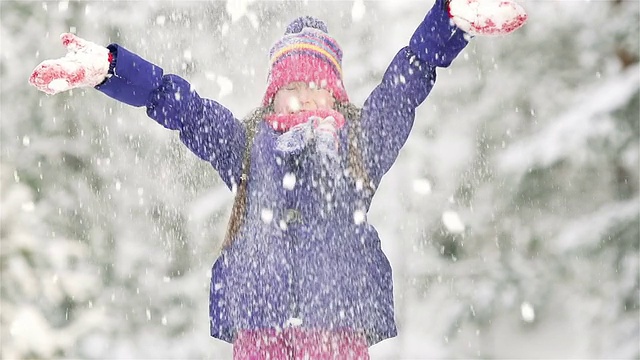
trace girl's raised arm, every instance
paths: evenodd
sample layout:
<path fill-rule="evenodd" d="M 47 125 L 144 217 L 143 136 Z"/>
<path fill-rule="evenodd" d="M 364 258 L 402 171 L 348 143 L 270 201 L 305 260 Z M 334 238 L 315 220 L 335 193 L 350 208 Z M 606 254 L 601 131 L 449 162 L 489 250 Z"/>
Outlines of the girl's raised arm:
<path fill-rule="evenodd" d="M 426 98 L 435 84 L 437 67 L 448 67 L 457 56 L 465 47 L 473 35 L 503 35 L 514 31 L 524 24 L 527 18 L 524 9 L 511 0 L 436 0 L 434 5 L 417 28 L 411 38 L 408 45 L 398 52 L 386 70 L 380 83 L 367 98 L 363 107 L 361 127 L 362 131 L 361 137 L 365 165 L 372 181 L 377 185 L 382 177 L 394 163 L 412 128 L 416 109 Z"/>
<path fill-rule="evenodd" d="M 245 144 L 245 132 L 244 127 L 229 110 L 215 101 L 201 98 L 187 81 L 176 75 L 165 75 L 163 69 L 116 44 L 104 47 L 67 33 L 61 35 L 62 44 L 69 50 L 66 56 L 58 59 L 44 61 L 37 66 L 28 81 L 39 90 L 52 95 L 75 88 L 92 87 L 117 100 L 135 107 L 146 106 L 147 115 L 166 128 L 179 131 L 181 139 L 189 149 L 201 158 L 211 163 L 230 188 L 238 183 Z"/>

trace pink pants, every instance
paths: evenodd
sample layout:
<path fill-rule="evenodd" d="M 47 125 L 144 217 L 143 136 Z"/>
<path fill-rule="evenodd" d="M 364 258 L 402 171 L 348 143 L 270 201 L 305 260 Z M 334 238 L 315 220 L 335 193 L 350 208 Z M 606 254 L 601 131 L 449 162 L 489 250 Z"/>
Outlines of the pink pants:
<path fill-rule="evenodd" d="M 233 344 L 233 360 L 261 360 L 265 359 L 276 360 L 300 360 L 304 359 L 323 360 L 369 360 L 368 347 L 364 335 L 344 330 L 326 331 L 311 330 L 292 327 L 277 331 L 272 329 L 258 330 L 248 330 L 239 332 Z"/>

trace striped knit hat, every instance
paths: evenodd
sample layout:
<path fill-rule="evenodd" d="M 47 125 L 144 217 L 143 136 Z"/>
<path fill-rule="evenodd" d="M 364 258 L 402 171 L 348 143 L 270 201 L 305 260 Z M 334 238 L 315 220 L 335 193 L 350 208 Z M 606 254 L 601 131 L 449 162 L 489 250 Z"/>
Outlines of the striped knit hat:
<path fill-rule="evenodd" d="M 325 22 L 307 15 L 296 19 L 289 24 L 283 37 L 274 44 L 270 51 L 270 71 L 268 77 L 268 85 L 263 101 L 263 106 L 268 106 L 279 89 L 289 83 L 298 81 L 314 83 L 318 86 L 330 90 L 337 102 L 348 102 L 348 97 L 342 82 L 342 51 L 336 40 L 329 36 Z"/>

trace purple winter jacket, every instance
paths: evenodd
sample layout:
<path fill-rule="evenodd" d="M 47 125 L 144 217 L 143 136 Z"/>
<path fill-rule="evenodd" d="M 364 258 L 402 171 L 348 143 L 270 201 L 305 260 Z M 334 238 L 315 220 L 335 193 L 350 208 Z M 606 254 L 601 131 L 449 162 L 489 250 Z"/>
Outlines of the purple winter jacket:
<path fill-rule="evenodd" d="M 262 121 L 257 128 L 251 151 L 246 213 L 243 224 L 230 247 L 225 249 L 213 265 L 210 293 L 210 328 L 212 336 L 231 343 L 237 330 L 286 327 L 293 323 L 304 328 L 325 329 L 352 329 L 364 332 L 370 345 L 396 335 L 394 312 L 391 267 L 381 248 L 381 243 L 375 228 L 365 219 L 373 194 L 339 171 L 329 174 L 319 163 L 312 147 L 293 154 L 276 150 L 275 143 L 279 134 Z M 111 97 L 134 106 L 145 106 L 149 116 L 167 128 L 179 131 L 181 141 L 199 157 L 211 163 L 230 189 L 239 183 L 245 145 L 245 128 L 229 110 L 213 100 L 201 98 L 185 80 L 175 75 L 164 75 L 164 70 L 113 43 L 110 48 L 116 59 L 109 78 L 96 88 Z M 376 187 L 394 162 L 412 127 L 416 108 L 424 101 L 435 82 L 436 67 L 447 67 L 467 43 L 462 32 L 450 23 L 443 0 L 438 0 L 414 33 L 408 46 L 400 50 L 393 59 L 380 82 L 367 99 L 362 108 L 360 148 L 368 176 Z M 348 122 L 338 133 L 342 149 L 347 149 L 347 136 L 350 126 Z M 342 167 L 347 167 L 347 153 L 343 151 L 339 160 Z"/>

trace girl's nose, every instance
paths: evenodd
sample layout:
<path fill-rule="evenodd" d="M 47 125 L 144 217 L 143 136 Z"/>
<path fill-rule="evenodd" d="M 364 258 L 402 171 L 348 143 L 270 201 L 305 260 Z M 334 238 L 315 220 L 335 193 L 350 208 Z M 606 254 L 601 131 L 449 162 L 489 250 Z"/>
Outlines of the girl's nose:
<path fill-rule="evenodd" d="M 311 91 L 309 88 L 305 87 L 298 89 L 298 97 L 302 103 L 308 102 L 311 101 L 312 98 Z"/>

